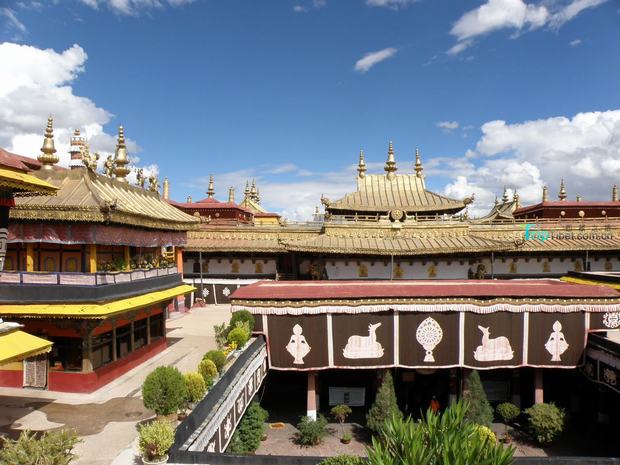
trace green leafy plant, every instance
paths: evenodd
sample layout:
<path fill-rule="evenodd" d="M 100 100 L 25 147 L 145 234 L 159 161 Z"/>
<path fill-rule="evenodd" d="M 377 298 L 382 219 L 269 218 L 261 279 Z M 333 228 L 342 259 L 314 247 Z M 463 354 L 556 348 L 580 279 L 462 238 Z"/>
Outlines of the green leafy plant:
<path fill-rule="evenodd" d="M 337 456 L 331 457 L 325 459 L 321 461 L 318 465 L 364 465 L 366 462 L 361 458 L 356 456 L 348 455 L 341 455 Z"/>
<path fill-rule="evenodd" d="M 227 343 L 227 337 L 230 330 L 229 326 L 225 323 L 218 325 L 214 325 L 214 331 L 216 344 L 219 350 L 223 350 Z"/>
<path fill-rule="evenodd" d="M 466 415 L 468 404 L 461 401 L 451 405 L 441 414 L 428 410 L 425 417 L 415 423 L 410 417 L 405 420 L 394 414 L 384 424 L 381 437 L 373 437 L 371 446 L 367 448 L 369 465 L 433 465 L 437 464 L 452 465 L 508 465 L 513 462 L 514 448 L 495 443 L 489 435 L 480 433 L 481 427 L 467 420 Z"/>
<path fill-rule="evenodd" d="M 207 359 L 203 359 L 198 366 L 198 372 L 203 378 L 208 388 L 210 388 L 213 382 L 218 374 L 217 368 L 213 361 Z"/>
<path fill-rule="evenodd" d="M 343 440 L 345 439 L 344 436 L 345 436 L 344 423 L 346 419 L 352 412 L 351 408 L 348 405 L 340 404 L 333 407 L 330 412 L 333 417 L 340 423 L 343 435 Z"/>
<path fill-rule="evenodd" d="M 475 424 L 475 430 L 476 432 L 479 436 L 481 440 L 488 440 L 490 444 L 495 444 L 497 440 L 497 438 L 494 432 L 489 427 L 477 424 Z"/>
<path fill-rule="evenodd" d="M 139 426 L 139 437 L 138 442 L 139 448 L 144 458 L 150 461 L 160 460 L 166 457 L 168 451 L 174 442 L 174 428 L 170 422 L 166 421 L 156 421 Z"/>
<path fill-rule="evenodd" d="M 524 411 L 528 416 L 529 427 L 532 434 L 536 441 L 542 445 L 547 445 L 551 443 L 563 432 L 565 424 L 565 410 L 558 408 L 554 403 L 543 403 L 532 406 Z"/>
<path fill-rule="evenodd" d="M 203 357 L 203 359 L 208 359 L 214 362 L 219 373 L 221 373 L 226 363 L 226 355 L 220 350 L 209 350 Z"/>
<path fill-rule="evenodd" d="M 231 330 L 228 334 L 227 339 L 228 343 L 236 343 L 238 348 L 242 348 L 248 340 L 250 336 L 249 332 L 245 328 L 241 327 L 236 327 Z"/>
<path fill-rule="evenodd" d="M 391 374 L 388 370 L 385 375 L 381 385 L 377 393 L 375 400 L 366 417 L 367 421 L 367 426 L 373 433 L 379 433 L 385 421 L 392 416 L 402 418 L 402 413 L 398 408 L 396 396 L 394 388 L 393 379 Z"/>
<path fill-rule="evenodd" d="M 200 373 L 194 372 L 183 374 L 185 382 L 187 394 L 187 402 L 196 403 L 200 401 L 203 398 L 207 391 L 207 386 L 205 381 L 203 377 Z"/>
<path fill-rule="evenodd" d="M 22 432 L 17 440 L 4 439 L 0 451 L 0 463 L 10 465 L 16 464 L 23 465 L 69 465 L 72 460 L 77 457 L 72 451 L 76 444 L 81 442 L 74 430 L 69 430 L 64 429 L 60 430 L 44 432 L 39 438 L 35 433 L 28 431 Z"/>
<path fill-rule="evenodd" d="M 184 377 L 179 370 L 173 367 L 162 366 L 157 368 L 147 376 L 142 388 L 143 403 L 145 407 L 154 411 L 158 415 L 169 415 L 177 412 L 178 409 L 184 406 L 187 398 L 187 391 Z"/>
<path fill-rule="evenodd" d="M 469 407 L 467 413 L 467 419 L 471 422 L 485 426 L 490 426 L 493 420 L 493 409 L 489 402 L 481 382 L 478 372 L 474 370 L 468 376 L 465 387 L 465 392 L 463 396 L 464 400 L 469 401 Z"/>
<path fill-rule="evenodd" d="M 240 310 L 233 313 L 230 320 L 229 326 L 231 329 L 238 327 L 239 322 L 245 323 L 245 325 L 250 333 L 253 331 L 255 324 L 255 319 L 253 315 L 249 311 L 245 310 Z"/>
<path fill-rule="evenodd" d="M 255 452 L 258 448 L 262 437 L 265 432 L 265 422 L 268 417 L 268 412 L 260 406 L 258 402 L 253 402 L 248 408 L 232 438 L 231 443 L 228 448 L 227 452 L 242 454 L 247 454 Z"/>
<path fill-rule="evenodd" d="M 508 425 L 512 423 L 521 413 L 520 409 L 515 405 L 509 402 L 505 402 L 499 404 L 496 408 L 497 413 L 501 418 L 504 423 L 505 427 L 504 435 L 508 438 Z"/>
<path fill-rule="evenodd" d="M 327 425 L 327 420 L 320 414 L 316 420 L 306 416 L 302 417 L 300 422 L 296 425 L 299 431 L 297 434 L 297 441 L 300 445 L 313 446 L 319 444 L 327 433 L 326 427 Z"/>

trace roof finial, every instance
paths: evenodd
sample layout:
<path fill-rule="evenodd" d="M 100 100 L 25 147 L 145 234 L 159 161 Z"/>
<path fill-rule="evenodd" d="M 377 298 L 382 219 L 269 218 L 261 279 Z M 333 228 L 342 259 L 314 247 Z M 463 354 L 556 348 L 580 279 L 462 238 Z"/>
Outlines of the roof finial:
<path fill-rule="evenodd" d="M 82 167 L 85 165 L 82 161 L 82 152 L 86 144 L 86 140 L 82 135 L 81 137 L 80 129 L 75 129 L 74 133 L 71 138 L 69 151 L 70 155 L 70 159 L 69 166 L 73 169 Z"/>
<path fill-rule="evenodd" d="M 558 197 L 561 201 L 564 201 L 567 197 L 566 191 L 563 178 L 561 180 L 560 188 L 559 192 Z"/>
<path fill-rule="evenodd" d="M 127 182 L 126 176 L 130 173 L 129 161 L 127 154 L 127 150 L 125 142 L 124 130 L 123 125 L 119 126 L 118 139 L 116 147 L 114 162 L 114 168 L 113 172 L 117 180 L 123 182 Z"/>
<path fill-rule="evenodd" d="M 618 186 L 614 184 L 612 188 L 612 201 L 616 201 L 615 202 L 619 200 L 618 191 Z"/>
<path fill-rule="evenodd" d="M 192 203 L 193 199 L 192 201 L 192 196 L 190 195 L 191 196 L 187 196 L 186 203 Z"/>
<path fill-rule="evenodd" d="M 210 175 L 209 183 L 207 192 L 208 198 L 213 198 L 215 194 L 214 185 L 214 179 L 213 175 Z"/>
<path fill-rule="evenodd" d="M 362 149 L 360 149 L 359 157 L 359 161 L 357 170 L 358 172 L 358 178 L 364 178 L 367 170 L 364 157 L 364 153 Z"/>
<path fill-rule="evenodd" d="M 548 188 L 545 184 L 542 189 L 542 202 L 547 202 L 549 199 L 549 195 Z"/>
<path fill-rule="evenodd" d="M 256 192 L 255 199 L 256 203 L 260 205 L 260 192 L 258 187 L 256 188 Z"/>
<path fill-rule="evenodd" d="M 162 190 L 162 196 L 164 200 L 168 200 L 169 198 L 169 181 L 167 177 L 165 178 L 164 178 Z"/>
<path fill-rule="evenodd" d="M 417 177 L 422 177 L 423 167 L 421 160 L 419 148 L 416 148 L 415 155 L 415 163 L 414 167 L 415 173 Z"/>
<path fill-rule="evenodd" d="M 228 198 L 228 202 L 230 203 L 234 203 L 235 201 L 235 188 L 232 186 L 230 186 L 229 189 Z"/>
<path fill-rule="evenodd" d="M 250 196 L 251 200 L 256 201 L 257 199 L 257 190 L 255 180 L 254 178 L 252 181 L 250 192 Z"/>
<path fill-rule="evenodd" d="M 41 149 L 41 154 L 37 158 L 42 164 L 43 169 L 51 170 L 53 165 L 59 161 L 59 157 L 55 155 L 56 151 L 54 144 L 53 133 L 53 120 L 52 116 L 49 116 L 45 132 L 43 145 Z"/>
<path fill-rule="evenodd" d="M 246 183 L 244 191 L 244 195 L 245 199 L 249 198 L 250 192 L 250 187 L 249 182 L 250 181 L 246 180 Z"/>
<path fill-rule="evenodd" d="M 397 169 L 394 155 L 393 144 L 390 140 L 388 150 L 388 157 L 384 169 L 387 173 L 387 176 L 390 180 L 395 178 L 395 173 Z"/>
<path fill-rule="evenodd" d="M 502 203 L 506 204 L 509 200 L 507 189 L 507 188 L 505 185 L 504 187 L 502 199 Z"/>
<path fill-rule="evenodd" d="M 497 195 L 495 197 L 494 206 L 496 206 L 500 203 L 499 202 Z"/>
<path fill-rule="evenodd" d="M 518 193 L 516 189 L 515 190 L 513 196 L 513 201 L 515 204 L 515 208 L 517 209 L 521 207 L 520 202 L 520 198 Z"/>
<path fill-rule="evenodd" d="M 577 194 L 576 197 L 576 202 L 581 202 L 582 200 L 582 196 L 579 194 Z"/>

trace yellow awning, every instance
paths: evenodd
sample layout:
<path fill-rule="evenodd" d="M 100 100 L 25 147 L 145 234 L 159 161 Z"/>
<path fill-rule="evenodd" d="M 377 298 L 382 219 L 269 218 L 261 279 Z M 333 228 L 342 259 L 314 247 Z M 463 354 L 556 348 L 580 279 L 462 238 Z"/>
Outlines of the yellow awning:
<path fill-rule="evenodd" d="M 19 330 L 9 332 L 0 334 L 0 365 L 20 360 L 37 355 L 49 352 L 52 346 L 52 342 L 32 335 Z"/>
<path fill-rule="evenodd" d="M 189 285 L 181 285 L 173 288 L 161 291 L 157 291 L 142 295 L 123 299 L 101 304 L 80 303 L 76 304 L 52 304 L 0 305 L 0 316 L 5 316 L 37 318 L 52 317 L 98 319 L 103 319 L 115 315 L 161 302 L 174 297 L 192 292 L 196 289 Z"/>
<path fill-rule="evenodd" d="M 607 286 L 620 291 L 620 284 L 618 284 L 592 279 L 577 278 L 573 277 L 566 276 L 559 279 L 563 280 L 562 281 L 574 283 L 578 284 L 599 285 Z"/>
<path fill-rule="evenodd" d="M 11 189 L 15 191 L 23 191 L 42 194 L 55 194 L 58 189 L 59 188 L 32 175 L 22 172 L 4 168 L 0 168 L 0 187 L 3 187 Z"/>

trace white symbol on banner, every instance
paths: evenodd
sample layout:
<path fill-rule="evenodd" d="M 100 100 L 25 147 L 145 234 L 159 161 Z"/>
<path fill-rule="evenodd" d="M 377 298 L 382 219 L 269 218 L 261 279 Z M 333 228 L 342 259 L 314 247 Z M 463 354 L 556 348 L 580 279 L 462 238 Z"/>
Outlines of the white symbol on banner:
<path fill-rule="evenodd" d="M 207 288 L 203 288 L 202 291 L 202 295 L 205 299 L 210 293 L 209 290 Z"/>
<path fill-rule="evenodd" d="M 222 290 L 222 294 L 226 297 L 228 297 L 231 293 L 230 289 L 227 287 L 226 287 Z"/>
<path fill-rule="evenodd" d="M 239 397 L 237 401 L 237 412 L 240 416 L 243 411 L 244 403 L 243 397 Z"/>
<path fill-rule="evenodd" d="M 425 349 L 426 353 L 424 360 L 424 362 L 435 362 L 433 351 L 435 348 L 441 341 L 443 337 L 443 331 L 439 324 L 431 317 L 427 317 L 418 327 L 416 333 L 416 338 L 419 344 Z"/>
<path fill-rule="evenodd" d="M 228 439 L 230 435 L 232 429 L 232 425 L 231 418 L 232 417 L 228 416 L 224 427 L 224 435 L 225 439 Z"/>
<path fill-rule="evenodd" d="M 347 344 L 343 350 L 343 354 L 345 358 L 353 359 L 370 358 L 379 358 L 383 356 L 384 350 L 381 344 L 376 339 L 376 329 L 381 326 L 381 323 L 368 324 L 368 336 L 353 335 L 349 337 Z"/>
<path fill-rule="evenodd" d="M 482 345 L 478 346 L 474 352 L 474 358 L 478 361 L 487 361 L 510 360 L 513 358 L 514 352 L 507 337 L 502 336 L 495 338 L 489 338 L 490 332 L 488 327 L 477 326 L 483 334 L 481 343 Z"/>
<path fill-rule="evenodd" d="M 561 331 L 563 327 L 559 321 L 555 321 L 553 325 L 553 331 L 550 335 L 548 340 L 545 345 L 546 350 L 552 355 L 551 361 L 561 361 L 560 356 L 568 349 L 569 345 L 566 341 L 564 335 Z"/>
<path fill-rule="evenodd" d="M 605 382 L 614 387 L 617 383 L 617 374 L 612 370 L 604 367 L 603 372 L 603 377 Z"/>
<path fill-rule="evenodd" d="M 215 453 L 215 441 L 211 441 L 213 442 L 210 442 L 206 450 L 206 451 L 211 453 Z"/>
<path fill-rule="evenodd" d="M 303 330 L 299 324 L 296 324 L 293 328 L 293 334 L 290 339 L 289 343 L 286 345 L 286 349 L 294 358 L 294 364 L 304 364 L 303 358 L 310 352 L 311 348 L 308 344 L 305 338 L 302 334 Z"/>
<path fill-rule="evenodd" d="M 618 312 L 608 312 L 603 315 L 603 322 L 606 327 L 612 329 L 614 329 L 620 326 L 620 313 Z"/>

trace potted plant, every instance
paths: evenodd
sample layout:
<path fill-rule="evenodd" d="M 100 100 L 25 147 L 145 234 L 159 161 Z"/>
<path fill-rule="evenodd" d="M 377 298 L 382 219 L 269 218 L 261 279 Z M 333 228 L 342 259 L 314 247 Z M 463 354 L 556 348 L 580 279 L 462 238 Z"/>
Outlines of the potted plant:
<path fill-rule="evenodd" d="M 167 453 L 174 441 L 174 428 L 170 422 L 166 421 L 157 420 L 147 424 L 141 425 L 139 429 L 139 448 L 142 455 L 142 461 L 144 465 L 162 465 L 167 463 L 168 457 Z"/>
<path fill-rule="evenodd" d="M 505 427 L 503 442 L 510 443 L 511 441 L 508 431 L 508 425 L 514 421 L 521 413 L 519 408 L 515 405 L 509 402 L 505 402 L 498 405 L 496 409 L 497 413 L 502 419 L 504 423 Z"/>
<path fill-rule="evenodd" d="M 343 435 L 341 441 L 342 443 L 347 444 L 352 440 L 351 435 L 345 432 L 344 427 L 344 423 L 346 419 L 352 412 L 351 408 L 348 405 L 340 404 L 335 406 L 331 409 L 331 413 L 334 418 L 340 423 Z"/>

